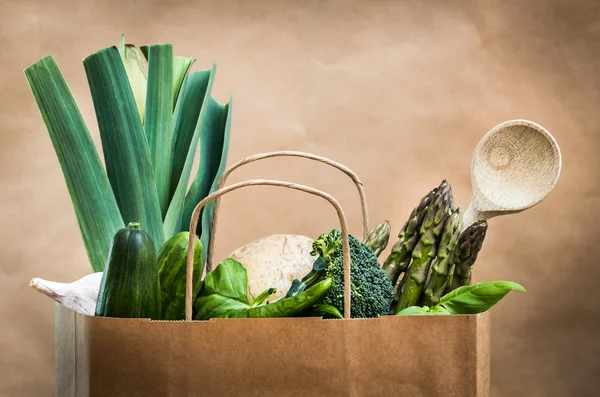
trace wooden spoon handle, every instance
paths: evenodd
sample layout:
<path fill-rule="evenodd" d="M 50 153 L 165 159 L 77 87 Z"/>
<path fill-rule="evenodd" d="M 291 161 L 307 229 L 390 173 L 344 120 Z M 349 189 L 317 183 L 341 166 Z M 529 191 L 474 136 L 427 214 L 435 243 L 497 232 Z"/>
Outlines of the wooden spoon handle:
<path fill-rule="evenodd" d="M 485 220 L 489 219 L 486 213 L 479 212 L 475 207 L 472 200 L 468 207 L 463 216 L 463 231 L 469 226 L 475 222 L 479 220 Z"/>

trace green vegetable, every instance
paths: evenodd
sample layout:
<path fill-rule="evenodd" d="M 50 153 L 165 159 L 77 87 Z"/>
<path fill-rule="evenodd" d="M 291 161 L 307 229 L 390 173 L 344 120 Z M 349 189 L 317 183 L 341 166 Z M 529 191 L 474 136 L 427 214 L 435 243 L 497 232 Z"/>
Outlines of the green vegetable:
<path fill-rule="evenodd" d="M 494 281 L 492 282 L 485 282 L 461 287 L 447 294 L 441 298 L 439 304 L 445 308 L 452 314 L 473 314 L 480 313 L 487 310 L 493 306 L 509 292 L 515 290 L 525 292 L 525 289 L 520 285 L 516 283 L 508 281 Z"/>
<path fill-rule="evenodd" d="M 200 145 L 200 160 L 198 170 L 186 196 L 183 211 L 182 226 L 183 230 L 188 230 L 192 212 L 194 208 L 203 198 L 216 191 L 219 180 L 226 167 L 229 143 L 232 109 L 232 101 L 224 105 L 209 97 L 203 105 L 199 120 L 201 126 Z M 208 243 L 211 232 L 210 228 L 214 211 L 214 200 L 203 208 L 200 216 L 201 220 L 198 224 L 196 232 L 200 236 L 203 247 L 206 247 L 203 254 L 203 263 L 208 255 Z"/>
<path fill-rule="evenodd" d="M 480 251 L 487 232 L 488 225 L 485 219 L 474 223 L 464 230 L 460 236 L 456 247 L 453 254 L 452 263 L 452 268 L 453 272 L 450 274 L 449 285 L 450 291 L 465 285 L 469 285 L 471 281 L 471 272 L 478 255 Z"/>
<path fill-rule="evenodd" d="M 500 301 L 509 291 L 516 290 L 525 293 L 525 289 L 519 284 L 508 281 L 493 281 L 491 282 L 484 282 L 472 285 L 461 287 L 443 296 L 438 304 L 432 307 L 422 307 L 414 306 L 408 307 L 397 313 L 399 315 L 449 314 L 475 314 L 484 312 L 488 310 Z"/>
<path fill-rule="evenodd" d="M 194 303 L 194 320 L 207 320 L 211 318 L 255 318 L 278 317 L 292 317 L 300 314 L 315 304 L 327 291 L 331 285 L 331 279 L 325 279 L 304 291 L 290 298 L 282 298 L 272 303 L 256 305 L 248 301 L 247 292 L 248 279 L 246 270 L 241 263 L 228 258 L 207 274 L 202 288 Z M 260 294 L 261 298 L 270 295 L 269 290 Z"/>
<path fill-rule="evenodd" d="M 141 121 L 144 122 L 146 102 L 147 80 L 147 68 L 142 53 L 134 46 L 130 44 L 125 44 L 124 39 L 124 35 L 122 35 L 119 45 L 119 52 L 123 61 L 127 74 L 135 99 L 138 109 Z"/>
<path fill-rule="evenodd" d="M 330 305 L 324 304 L 317 304 L 312 307 L 302 314 L 306 317 L 321 317 L 327 319 L 343 319 L 343 316 L 338 309 Z"/>
<path fill-rule="evenodd" d="M 438 303 L 442 295 L 444 295 L 449 285 L 447 280 L 450 259 L 457 243 L 462 229 L 462 213 L 460 209 L 456 209 L 450 216 L 445 224 L 439 247 L 437 251 L 437 256 L 432 263 L 429 280 L 422 298 L 421 306 L 433 306 Z"/>
<path fill-rule="evenodd" d="M 264 291 L 255 298 L 251 306 L 251 307 L 255 307 L 263 303 L 268 298 L 275 293 L 276 293 L 277 289 L 275 288 L 268 288 L 268 289 Z"/>
<path fill-rule="evenodd" d="M 331 279 L 324 279 L 309 288 L 303 292 L 291 298 L 286 298 L 264 305 L 256 306 L 246 310 L 228 313 L 228 317 L 245 318 L 287 317 L 293 317 L 300 314 L 315 304 L 327 291 L 331 287 L 332 283 Z"/>
<path fill-rule="evenodd" d="M 440 306 L 429 307 L 427 306 L 419 307 L 421 306 L 411 306 L 404 309 L 397 315 L 421 315 L 450 314 L 444 307 Z"/>
<path fill-rule="evenodd" d="M 291 297 L 296 295 L 300 293 L 306 289 L 306 285 L 302 280 L 294 279 L 288 291 L 285 296 L 285 298 Z"/>
<path fill-rule="evenodd" d="M 83 62 L 91 92 L 103 149 L 108 177 L 125 223 L 140 222 L 151 236 L 158 249 L 165 241 L 161 214 L 148 145 L 133 93 L 121 58 L 116 47 L 111 47 L 99 51 L 85 58 Z"/>
<path fill-rule="evenodd" d="M 164 220 L 164 227 L 167 234 L 182 230 L 189 230 L 189 221 L 193 207 L 188 214 L 184 213 L 187 191 L 198 144 L 206 144 L 202 134 L 215 134 L 214 129 L 210 123 L 212 113 L 208 111 L 208 105 L 211 101 L 210 95 L 215 75 L 215 65 L 211 70 L 195 71 L 188 76 L 183 85 L 180 98 L 174 112 L 174 136 L 172 149 L 174 153 L 171 184 L 171 202 Z M 202 256 L 205 257 L 207 245 L 203 242 L 204 251 Z M 195 206 L 203 197 L 199 196 Z"/>
<path fill-rule="evenodd" d="M 372 318 L 388 314 L 393 295 L 393 287 L 389 279 L 380 265 L 371 249 L 350 234 L 349 239 L 351 261 L 351 318 Z M 341 233 L 334 229 L 330 233 L 324 234 L 314 241 L 312 255 L 320 255 L 313 264 L 313 268 L 302 280 L 308 290 L 322 279 L 327 278 L 332 280 L 332 286 L 318 303 L 334 306 L 341 314 L 344 310 L 344 275 L 342 241 Z M 298 289 L 298 282 L 291 287 Z"/>
<path fill-rule="evenodd" d="M 119 230 L 113 238 L 108 261 L 105 267 L 101 281 L 95 315 L 106 317 L 135 318 L 149 318 L 155 320 L 161 319 L 161 294 L 155 246 L 149 234 L 140 229 L 138 223 L 129 223 L 127 227 Z"/>
<path fill-rule="evenodd" d="M 101 272 L 104 268 L 111 241 L 116 232 L 125 226 L 116 200 L 98 153 L 81 114 L 65 80 L 53 57 L 48 56 L 29 67 L 24 72 L 43 119 L 60 165 L 76 216 L 89 261 L 94 272 Z"/>
<path fill-rule="evenodd" d="M 161 291 L 162 320 L 181 320 L 185 319 L 185 306 L 187 259 L 189 232 L 180 232 L 169 239 L 160 249 L 158 255 L 158 268 Z M 194 257 L 193 286 L 193 291 L 198 292 L 200 285 L 200 279 L 203 271 L 202 256 L 202 246 L 197 236 L 195 240 Z"/>
<path fill-rule="evenodd" d="M 231 97 L 228 104 L 220 104 L 210 95 L 216 69 L 189 72 L 196 58 L 174 56 L 172 44 L 149 45 L 137 48 L 122 37 L 117 46 L 102 49 L 84 58 L 83 64 L 89 84 L 100 135 L 106 171 L 66 82 L 51 55 L 25 69 L 25 75 L 44 121 L 62 170 L 92 269 L 96 272 L 104 270 L 111 241 L 116 232 L 132 221 L 140 222 L 151 237 L 157 250 L 167 240 L 179 232 L 188 230 L 191 213 L 195 205 L 215 189 L 227 161 L 231 119 Z M 204 210 L 196 234 L 207 247 L 213 208 L 212 202 Z M 198 147 L 200 147 L 199 167 L 191 182 L 192 169 Z M 203 263 L 208 252 L 203 250 Z"/>
<path fill-rule="evenodd" d="M 388 243 L 390 234 L 390 223 L 386 220 L 375 227 L 369 234 L 363 242 L 363 244 L 367 245 L 374 253 L 377 258 L 386 247 Z"/>
<path fill-rule="evenodd" d="M 144 127 L 148 144 L 150 157 L 160 205 L 162 220 L 166 213 L 169 203 L 173 152 L 171 148 L 173 137 L 173 87 L 174 83 L 173 68 L 173 48 L 171 44 L 148 45 L 148 71 L 147 92 Z"/>
<path fill-rule="evenodd" d="M 435 188 L 422 198 L 417 206 L 413 210 L 408 219 L 403 226 L 398 235 L 399 240 L 394 244 L 389 255 L 384 262 L 383 267 L 395 286 L 397 285 L 400 275 L 407 270 L 410 264 L 412 252 L 419 241 L 419 231 L 428 209 L 430 203 L 437 189 Z M 400 291 L 399 287 L 396 291 Z M 399 292 L 397 298 L 399 299 Z"/>
<path fill-rule="evenodd" d="M 201 70 L 195 71 L 189 74 L 181 88 L 179 100 L 174 112 L 173 119 L 174 134 L 172 142 L 173 160 L 171 175 L 171 187 L 170 192 L 171 206 L 174 205 L 173 197 L 181 179 L 188 181 L 192 170 L 192 165 L 185 167 L 188 156 L 194 159 L 200 135 L 198 125 L 198 121 L 205 98 L 210 95 L 214 78 L 214 69 L 212 70 Z M 183 208 L 183 201 L 185 197 L 186 186 L 181 194 L 181 208 Z M 192 147 L 194 154 L 190 154 Z"/>
<path fill-rule="evenodd" d="M 421 296 L 429 269 L 431 261 L 436 255 L 441 233 L 448 217 L 453 210 L 453 201 L 451 187 L 445 179 L 437 189 L 431 203 L 428 208 L 419 232 L 420 239 L 412 253 L 412 263 L 405 277 L 400 298 L 394 309 L 396 314 L 397 313 L 407 307 L 418 305 Z"/>
<path fill-rule="evenodd" d="M 173 61 L 173 109 L 175 109 L 183 84 L 185 80 L 189 73 L 192 66 L 196 60 L 196 58 L 191 58 L 179 56 L 174 56 Z"/>

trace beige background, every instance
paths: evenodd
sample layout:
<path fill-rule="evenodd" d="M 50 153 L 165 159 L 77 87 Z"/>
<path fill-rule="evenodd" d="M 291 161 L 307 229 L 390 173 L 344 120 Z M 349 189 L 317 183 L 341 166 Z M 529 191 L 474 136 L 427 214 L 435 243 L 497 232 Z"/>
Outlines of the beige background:
<path fill-rule="evenodd" d="M 600 273 L 598 235 L 600 186 L 598 153 L 600 118 L 600 3 L 589 1 L 377 1 L 365 2 L 204 1 L 105 1 L 25 0 L 1 2 L 0 53 L 0 124 L 1 242 L 0 264 L 0 396 L 53 396 L 53 313 L 51 301 L 27 287 L 32 276 L 67 282 L 90 272 L 61 171 L 22 70 L 47 54 L 54 54 L 98 143 L 97 127 L 81 60 L 92 52 L 117 43 L 121 33 L 137 45 L 159 42 L 174 43 L 177 54 L 198 57 L 195 68 L 207 68 L 216 60 L 217 72 L 214 94 L 222 102 L 233 92 L 234 106 L 230 163 L 257 152 L 285 149 L 309 151 L 339 160 L 355 170 L 366 185 L 372 223 L 389 218 L 396 233 L 419 198 L 444 178 L 450 180 L 458 204 L 465 209 L 470 197 L 470 156 L 479 139 L 493 126 L 508 119 L 525 118 L 541 123 L 557 138 L 563 154 L 563 174 L 555 190 L 544 202 L 525 213 L 493 220 L 475 271 L 475 281 L 502 279 L 517 281 L 527 287 L 527 294 L 511 294 L 493 310 L 492 396 L 597 396 L 600 310 L 596 290 Z M 251 188 L 229 194 L 223 201 L 217 259 L 250 240 L 278 231 L 316 236 L 336 225 L 334 211 L 316 198 L 273 188 Z M 269 160 L 246 167 L 232 176 L 231 182 L 253 177 L 281 178 L 313 185 L 338 197 L 348 214 L 353 234 L 360 235 L 359 202 L 351 183 L 333 171 L 301 159 Z M 382 368 L 382 375 L 393 373 L 394 368 Z"/>

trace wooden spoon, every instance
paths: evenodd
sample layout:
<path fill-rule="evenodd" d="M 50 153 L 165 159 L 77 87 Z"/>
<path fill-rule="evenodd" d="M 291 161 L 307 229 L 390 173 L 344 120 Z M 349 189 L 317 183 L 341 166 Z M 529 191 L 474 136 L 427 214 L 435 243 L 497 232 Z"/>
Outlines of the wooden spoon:
<path fill-rule="evenodd" d="M 511 120 L 498 125 L 488 132 L 479 143 L 474 152 L 471 169 L 472 195 L 470 204 L 464 215 L 464 229 L 477 220 L 484 220 L 497 216 L 517 213 L 532 207 L 542 201 L 556 185 L 561 169 L 562 161 L 559 147 L 550 133 L 541 126 L 526 120 Z"/>

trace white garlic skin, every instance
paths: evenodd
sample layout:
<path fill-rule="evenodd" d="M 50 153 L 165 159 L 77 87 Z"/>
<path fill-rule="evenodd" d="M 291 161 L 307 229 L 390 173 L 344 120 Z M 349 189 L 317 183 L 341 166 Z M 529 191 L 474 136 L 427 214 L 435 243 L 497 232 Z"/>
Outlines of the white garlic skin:
<path fill-rule="evenodd" d="M 51 298 L 65 307 L 85 315 L 94 316 L 101 281 L 103 272 L 97 272 L 85 276 L 71 283 L 62 283 L 50 281 L 39 278 L 35 278 L 30 281 L 30 286 L 39 292 Z"/>

